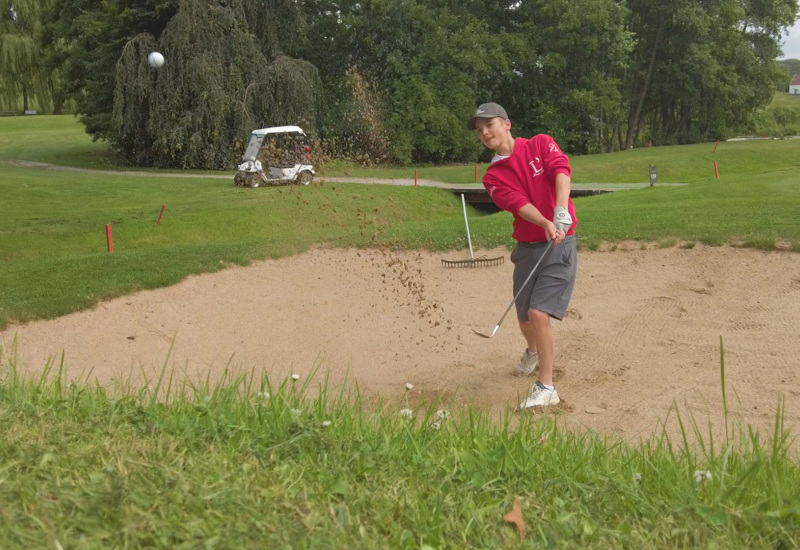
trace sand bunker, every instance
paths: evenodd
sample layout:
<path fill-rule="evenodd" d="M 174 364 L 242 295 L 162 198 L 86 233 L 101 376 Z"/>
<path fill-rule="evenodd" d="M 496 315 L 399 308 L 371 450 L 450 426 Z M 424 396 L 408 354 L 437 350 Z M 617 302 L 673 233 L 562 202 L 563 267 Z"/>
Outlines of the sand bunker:
<path fill-rule="evenodd" d="M 156 378 L 175 339 L 168 363 L 179 372 L 219 375 L 225 368 L 266 371 L 275 382 L 295 372 L 304 378 L 318 366 L 317 377 L 329 376 L 331 383 L 356 382 L 363 394 L 393 400 L 402 397 L 406 382 L 414 384 L 413 395 L 474 403 L 499 415 L 516 405 L 532 381 L 512 374 L 524 345 L 512 312 L 491 341 L 474 336 L 471 330 L 491 331 L 511 298 L 511 266 L 506 249 L 483 251 L 488 257 L 507 256 L 503 266 L 471 269 L 443 269 L 441 259 L 463 259 L 465 254 L 318 249 L 301 255 L 189 278 L 172 287 L 138 293 L 102 303 L 95 308 L 53 320 L 10 326 L 0 334 L 7 351 L 18 337 L 18 369 L 39 373 L 49 358 L 59 358 L 63 350 L 70 376 L 95 379 L 104 384 L 142 372 Z M 751 424 L 770 436 L 780 396 L 786 398 L 786 425 L 797 434 L 799 401 L 800 255 L 719 247 L 644 249 L 634 243 L 609 252 L 580 251 L 578 283 L 568 317 L 554 326 L 557 341 L 556 382 L 564 402 L 559 421 L 636 440 L 659 431 L 673 404 L 692 412 L 704 430 L 709 422 L 724 433 L 719 341 L 724 338 L 730 418 Z"/>

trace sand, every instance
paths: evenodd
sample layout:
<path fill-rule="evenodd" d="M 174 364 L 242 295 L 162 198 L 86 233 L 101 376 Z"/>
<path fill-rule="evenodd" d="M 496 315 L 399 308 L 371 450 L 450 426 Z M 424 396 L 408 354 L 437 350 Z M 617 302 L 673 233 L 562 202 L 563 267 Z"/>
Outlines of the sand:
<path fill-rule="evenodd" d="M 511 299 L 511 266 L 507 249 L 480 251 L 475 255 L 506 257 L 501 266 L 466 269 L 445 269 L 440 260 L 469 258 L 468 253 L 395 252 L 386 250 L 316 249 L 303 254 L 189 278 L 169 288 L 137 292 L 61 318 L 8 326 L 0 335 L 7 356 L 16 338 L 16 368 L 29 375 L 41 372 L 48 360 L 60 362 L 62 353 L 69 377 L 110 385 L 116 380 L 156 379 L 164 363 L 180 377 L 217 379 L 224 370 L 265 372 L 277 384 L 292 374 L 313 378 L 312 390 L 326 377 L 334 387 L 345 380 L 367 397 L 399 404 L 409 382 L 414 404 L 439 398 L 454 407 L 471 402 L 499 418 L 515 407 L 533 381 L 515 376 L 514 369 L 525 346 L 512 311 L 492 340 L 474 337 L 471 328 L 490 333 Z M 625 242 L 607 251 L 580 251 L 578 283 L 567 319 L 553 324 L 556 337 L 556 385 L 564 402 L 553 412 L 563 426 L 636 440 L 664 433 L 677 434 L 676 409 L 686 419 L 690 413 L 704 432 L 726 433 L 720 378 L 720 336 L 724 339 L 729 425 L 750 424 L 767 438 L 772 434 L 780 398 L 785 400 L 785 425 L 796 433 L 800 417 L 800 343 L 800 255 L 726 247 L 660 248 Z"/>

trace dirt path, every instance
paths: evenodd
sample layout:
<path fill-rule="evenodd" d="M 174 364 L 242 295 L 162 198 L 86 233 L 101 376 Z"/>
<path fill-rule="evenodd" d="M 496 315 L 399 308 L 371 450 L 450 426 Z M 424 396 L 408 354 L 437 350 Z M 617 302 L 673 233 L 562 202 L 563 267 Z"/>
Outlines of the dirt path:
<path fill-rule="evenodd" d="M 305 378 L 318 364 L 318 378 L 328 373 L 333 384 L 343 381 L 346 373 L 366 395 L 399 400 L 407 382 L 414 384 L 413 395 L 473 402 L 500 415 L 516 404 L 531 382 L 512 375 L 523 346 L 512 311 L 493 340 L 475 338 L 470 329 L 491 330 L 511 298 L 508 251 L 483 251 L 487 256 L 506 255 L 502 267 L 445 270 L 440 259 L 463 259 L 466 255 L 370 250 L 317 250 L 298 256 L 189 278 L 170 288 L 142 292 L 103 303 L 93 309 L 53 320 L 8 327 L 0 336 L 7 353 L 17 335 L 19 369 L 39 373 L 49 357 L 64 355 L 71 377 L 86 376 L 103 384 L 143 372 L 156 377 L 175 338 L 169 364 L 193 377 L 219 374 L 225 367 L 268 372 L 274 381 L 296 373 Z M 637 243 L 609 252 L 581 251 L 578 283 L 569 316 L 555 327 L 557 342 L 557 386 L 565 404 L 558 416 L 568 425 L 593 428 L 603 435 L 617 433 L 634 440 L 652 435 L 675 403 L 685 415 L 690 409 L 705 432 L 710 421 L 718 432 L 725 433 L 720 384 L 719 338 L 724 337 L 729 408 L 734 419 L 750 423 L 768 437 L 772 432 L 779 396 L 786 398 L 786 424 L 796 433 L 800 425 L 800 367 L 798 333 L 800 326 L 800 254 L 706 247 L 641 250 Z"/>

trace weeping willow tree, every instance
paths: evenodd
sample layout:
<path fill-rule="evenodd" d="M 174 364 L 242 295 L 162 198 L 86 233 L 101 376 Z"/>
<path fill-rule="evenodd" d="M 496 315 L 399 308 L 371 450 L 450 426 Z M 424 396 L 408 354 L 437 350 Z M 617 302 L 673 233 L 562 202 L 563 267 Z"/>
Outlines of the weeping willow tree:
<path fill-rule="evenodd" d="M 127 43 L 117 64 L 114 106 L 115 148 L 133 164 L 206 169 L 232 168 L 241 155 L 250 132 L 256 128 L 275 125 L 302 124 L 308 127 L 313 124 L 316 98 L 321 88 L 316 68 L 309 63 L 282 55 L 268 57 L 263 41 L 248 30 L 248 1 L 210 2 L 199 0 L 184 0 L 160 37 L 141 34 Z M 162 52 L 167 60 L 161 68 L 153 69 L 147 63 L 147 54 L 154 50 Z"/>
<path fill-rule="evenodd" d="M 15 109 L 20 96 L 23 101 L 23 108 L 28 111 L 30 98 L 36 99 L 42 109 L 47 109 L 51 101 L 52 84 L 46 71 L 42 69 L 42 16 L 51 4 L 51 0 L 0 0 L 0 76 L 0 105 L 4 109 Z"/>

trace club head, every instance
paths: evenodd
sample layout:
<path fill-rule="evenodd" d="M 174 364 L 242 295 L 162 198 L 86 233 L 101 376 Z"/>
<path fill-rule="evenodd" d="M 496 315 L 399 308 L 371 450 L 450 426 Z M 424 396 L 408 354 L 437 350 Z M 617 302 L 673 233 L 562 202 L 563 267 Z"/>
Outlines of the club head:
<path fill-rule="evenodd" d="M 479 336 L 485 338 L 492 338 L 496 333 L 499 328 L 498 324 L 494 329 L 490 335 L 485 334 L 478 331 L 474 329 L 472 329 L 473 333 L 474 333 Z"/>

